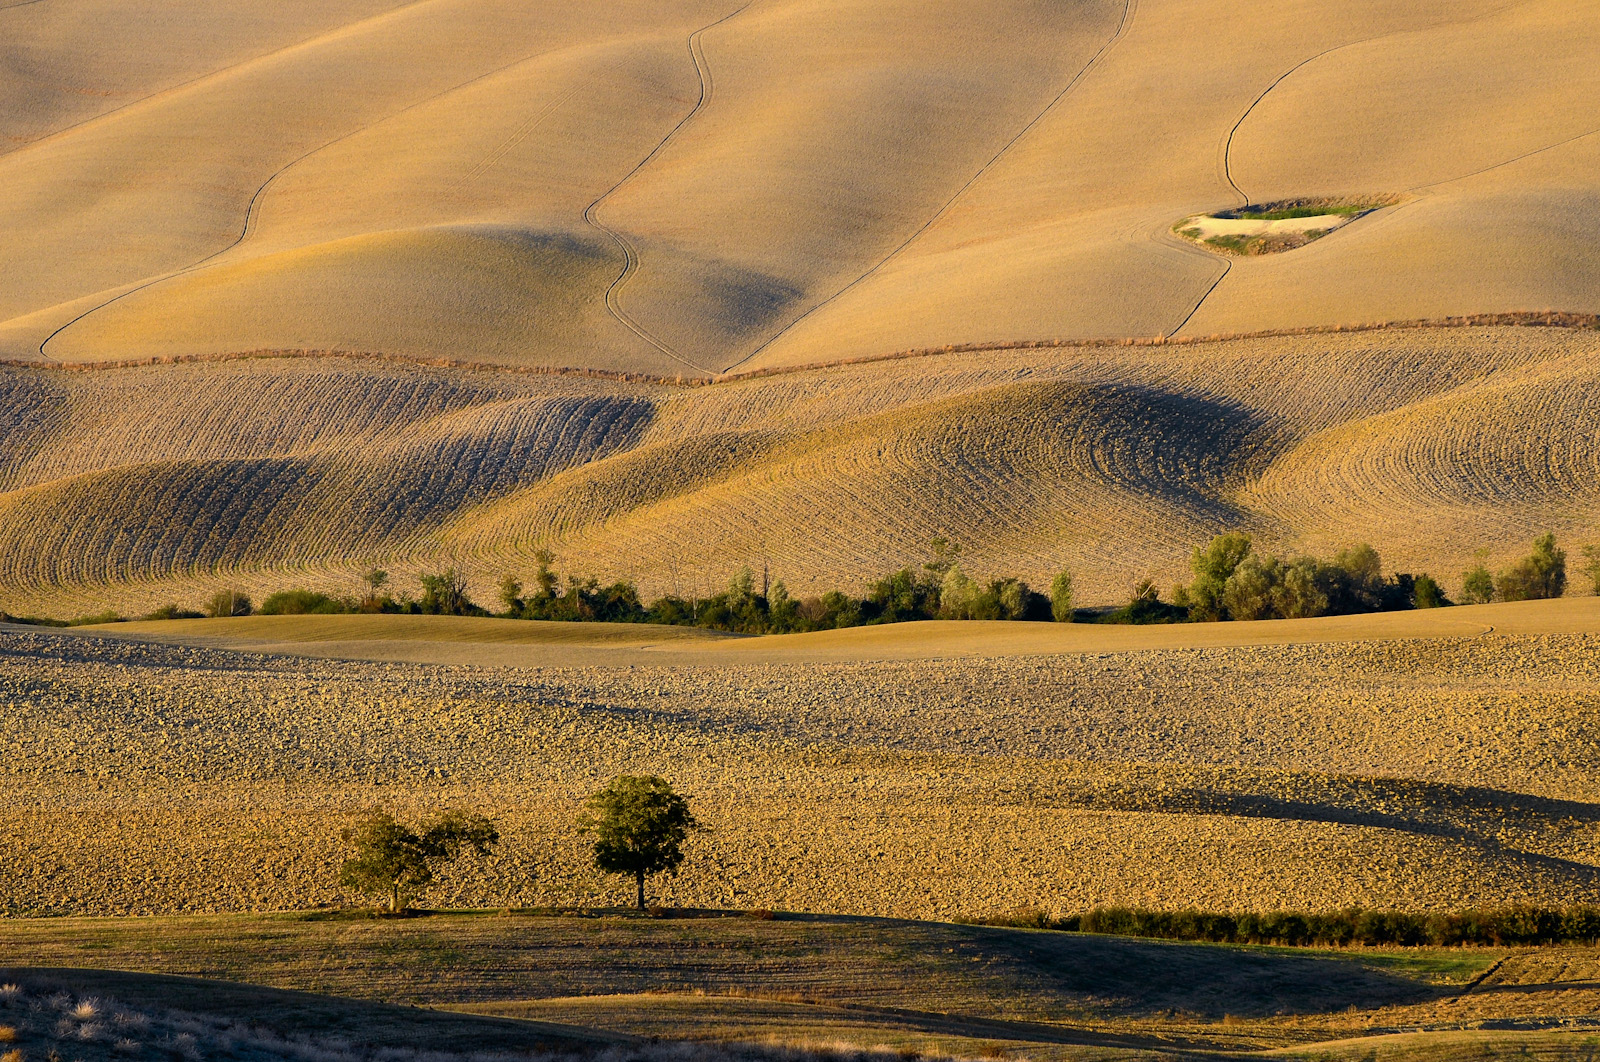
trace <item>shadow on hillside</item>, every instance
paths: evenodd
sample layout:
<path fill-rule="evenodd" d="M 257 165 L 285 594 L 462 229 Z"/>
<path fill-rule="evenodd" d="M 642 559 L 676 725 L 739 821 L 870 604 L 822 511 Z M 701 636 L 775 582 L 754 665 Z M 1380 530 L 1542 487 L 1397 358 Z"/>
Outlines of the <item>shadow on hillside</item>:
<path fill-rule="evenodd" d="M 1213 1021 L 1223 1016 L 1260 1017 L 1283 1014 L 1327 1014 L 1354 1006 L 1361 1009 L 1422 1003 L 1453 996 L 1461 990 L 1459 985 L 1438 985 L 1362 964 L 1359 956 L 1220 945 L 975 926 L 933 924 L 857 917 L 784 913 L 780 920 L 818 924 L 874 923 L 939 931 L 924 945 L 934 951 L 952 948 L 970 972 L 967 976 L 1016 999 L 1070 1003 L 1103 1014 L 1156 1017 L 1189 1015 Z"/>
<path fill-rule="evenodd" d="M 459 1052 L 591 1052 L 633 1037 L 574 1026 L 476 1016 L 206 979 L 119 971 L 24 967 L 0 969 L 0 983 L 15 983 L 32 992 L 68 991 L 75 995 L 106 998 L 134 1008 L 172 1010 L 236 1020 L 286 1036 L 334 1037 L 377 1048 L 405 1048 Z"/>
<path fill-rule="evenodd" d="M 1600 866 L 1522 848 L 1506 838 L 1507 830 L 1534 833 L 1566 833 L 1600 824 L 1600 804 L 1557 799 L 1491 788 L 1396 779 L 1296 776 L 1292 780 L 1299 793 L 1272 792 L 1283 787 L 1282 779 L 1222 775 L 1215 783 L 1175 787 L 1133 786 L 1111 790 L 1090 790 L 1066 794 L 1060 806 L 1193 815 L 1221 815 L 1377 828 L 1448 841 L 1478 850 L 1496 860 L 1513 860 L 1560 875 L 1575 886 L 1593 886 L 1600 882 Z"/>

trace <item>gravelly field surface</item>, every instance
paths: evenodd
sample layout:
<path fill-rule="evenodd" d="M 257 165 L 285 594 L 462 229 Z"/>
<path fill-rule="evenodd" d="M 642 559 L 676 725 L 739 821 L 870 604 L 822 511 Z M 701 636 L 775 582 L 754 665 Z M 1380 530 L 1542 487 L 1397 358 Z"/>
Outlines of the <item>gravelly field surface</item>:
<path fill-rule="evenodd" d="M 1028 905 L 1071 909 L 1102 902 L 1231 907 L 1382 905 L 1453 907 L 1477 903 L 1598 901 L 1600 636 L 1560 635 L 1155 651 L 978 660 L 680 668 L 497 669 L 320 661 L 29 632 L 0 631 L 1 844 L 0 901 L 9 912 L 118 913 L 275 908 L 337 902 L 338 834 L 348 815 L 378 804 L 415 816 L 446 807 L 473 807 L 498 816 L 505 840 L 497 857 L 451 874 L 428 898 L 435 904 L 498 906 L 619 901 L 623 887 L 588 870 L 572 823 L 586 794 L 619 771 L 659 771 L 691 794 L 712 832 L 697 839 L 684 875 L 661 883 L 666 902 L 938 917 Z"/>

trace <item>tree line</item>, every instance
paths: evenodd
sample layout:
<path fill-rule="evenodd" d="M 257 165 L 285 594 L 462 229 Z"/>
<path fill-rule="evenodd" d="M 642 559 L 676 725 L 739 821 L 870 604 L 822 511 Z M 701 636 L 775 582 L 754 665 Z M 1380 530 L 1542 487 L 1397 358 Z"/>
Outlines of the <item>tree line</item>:
<path fill-rule="evenodd" d="M 1053 916 L 1041 910 L 1024 910 L 989 918 L 971 919 L 969 923 L 1176 940 L 1295 946 L 1502 946 L 1600 943 L 1600 907 L 1551 908 L 1531 906 L 1509 907 L 1433 913 L 1369 910 L 1353 908 L 1329 912 L 1218 913 L 1193 909 L 1173 911 L 1125 907 L 1098 907 L 1082 913 Z"/>
<path fill-rule="evenodd" d="M 360 594 L 346 596 L 304 589 L 278 590 L 256 606 L 246 593 L 220 589 L 200 611 L 169 605 L 141 617 L 149 619 L 355 613 L 435 614 L 543 620 L 684 625 L 744 634 L 782 634 L 931 619 L 1125 623 L 1138 624 L 1294 618 L 1440 607 L 1455 604 L 1428 573 L 1385 575 L 1379 553 L 1368 544 L 1353 545 L 1327 560 L 1307 555 L 1283 558 L 1257 550 L 1248 534 L 1227 533 L 1192 551 L 1190 582 L 1174 587 L 1167 601 L 1151 579 L 1138 582 L 1126 603 L 1116 608 L 1083 608 L 1075 601 L 1073 572 L 1061 569 L 1042 593 L 1018 577 L 978 580 L 962 569 L 959 545 L 944 538 L 933 539 L 925 560 L 879 577 L 860 596 L 837 590 L 798 598 L 780 581 L 744 566 L 722 591 L 704 595 L 670 592 L 646 604 L 633 581 L 619 580 L 603 586 L 596 577 L 557 572 L 552 552 L 538 551 L 529 581 L 509 572 L 497 583 L 498 610 L 473 602 L 465 577 L 455 567 L 418 575 L 419 594 L 395 590 L 386 571 L 374 568 L 363 573 Z M 1528 555 L 1496 573 L 1489 570 L 1480 549 L 1474 566 L 1462 574 L 1461 604 L 1562 597 L 1568 587 L 1567 557 L 1551 533 L 1536 539 Z M 1581 574 L 1594 593 L 1600 596 L 1600 545 L 1583 546 Z M 12 617 L 0 612 L 0 620 L 59 626 L 120 621 L 123 617 L 112 612 L 66 621 Z"/>
<path fill-rule="evenodd" d="M 490 819 L 474 812 L 450 811 L 414 828 L 401 823 L 386 811 L 373 810 L 342 835 L 351 851 L 340 870 L 340 885 L 382 899 L 390 913 L 403 914 L 446 866 L 467 855 L 489 856 L 501 840 L 498 829 Z M 683 846 L 691 833 L 705 829 L 692 812 L 687 798 L 658 776 L 620 776 L 588 799 L 585 812 L 576 823 L 579 833 L 592 836 L 591 862 L 601 872 L 633 879 L 638 909 L 646 909 L 646 879 L 662 872 L 675 873 L 684 859 Z"/>

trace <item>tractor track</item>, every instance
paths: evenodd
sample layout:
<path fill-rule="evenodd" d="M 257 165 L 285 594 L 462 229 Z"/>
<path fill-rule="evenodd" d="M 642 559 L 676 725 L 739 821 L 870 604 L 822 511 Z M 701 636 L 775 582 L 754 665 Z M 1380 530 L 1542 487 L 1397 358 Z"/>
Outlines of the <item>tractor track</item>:
<path fill-rule="evenodd" d="M 879 272 L 933 227 L 973 187 L 1080 85 L 1087 76 L 1128 32 L 1137 10 L 1138 0 L 1124 0 L 1123 13 L 1116 30 L 1060 92 L 991 158 L 914 232 L 869 269 L 827 298 L 807 310 L 738 361 L 722 371 L 729 372 L 753 359 L 814 314 L 830 305 Z"/>
<path fill-rule="evenodd" d="M 602 207 L 662 153 L 684 128 L 708 107 L 714 96 L 715 82 L 702 44 L 705 33 L 731 20 L 750 7 L 754 0 L 748 0 L 742 6 L 688 35 L 688 47 L 700 85 L 698 98 L 694 106 L 654 147 L 640 162 L 614 185 L 587 206 L 583 213 L 585 221 L 611 239 L 624 256 L 623 269 L 608 287 L 604 295 L 605 308 L 618 322 L 660 353 L 699 372 L 714 373 L 715 369 L 697 363 L 681 354 L 642 325 L 623 308 L 620 301 L 621 293 L 639 269 L 640 260 L 637 248 L 625 234 L 605 223 L 600 216 Z"/>
<path fill-rule="evenodd" d="M 348 131 L 307 151 L 279 168 L 258 187 L 248 203 L 239 235 L 228 245 L 183 268 L 156 276 L 125 290 L 79 314 L 49 334 L 39 345 L 38 352 L 44 360 L 54 362 L 45 348 L 63 333 L 94 314 L 130 296 L 163 283 L 195 272 L 245 243 L 257 226 L 262 202 L 270 188 L 288 172 L 319 154 L 419 108 L 429 105 L 480 82 L 506 72 L 540 57 L 545 52 L 536 52 L 484 72 L 357 128 Z"/>

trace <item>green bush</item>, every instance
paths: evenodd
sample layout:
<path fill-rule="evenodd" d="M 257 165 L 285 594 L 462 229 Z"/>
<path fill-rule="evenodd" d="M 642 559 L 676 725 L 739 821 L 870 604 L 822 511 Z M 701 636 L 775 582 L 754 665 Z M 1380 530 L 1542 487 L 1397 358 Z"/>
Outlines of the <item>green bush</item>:
<path fill-rule="evenodd" d="M 1462 599 L 1466 604 L 1486 604 L 1493 600 L 1494 592 L 1494 582 L 1493 577 L 1485 565 L 1481 562 L 1464 573 Z"/>
<path fill-rule="evenodd" d="M 421 574 L 419 578 L 423 592 L 420 604 L 421 613 L 433 615 L 457 615 L 486 614 L 472 603 L 468 596 L 468 590 L 465 579 L 453 566 L 434 573 Z"/>
<path fill-rule="evenodd" d="M 252 602 L 248 596 L 236 590 L 224 589 L 216 592 L 207 602 L 205 610 L 207 615 L 213 618 L 247 616 L 252 613 Z"/>
<path fill-rule="evenodd" d="M 205 614 L 198 611 L 182 608 L 175 604 L 168 604 L 146 614 L 141 618 L 147 621 L 160 621 L 204 618 Z"/>
<path fill-rule="evenodd" d="M 322 593 L 301 589 L 275 592 L 264 600 L 259 611 L 261 615 L 339 614 L 354 611 L 351 604 Z"/>
<path fill-rule="evenodd" d="M 1075 615 L 1073 591 L 1073 577 L 1071 571 L 1063 570 L 1052 579 L 1049 596 L 1052 618 L 1057 622 L 1073 622 Z"/>
<path fill-rule="evenodd" d="M 1415 576 L 1412 585 L 1412 605 L 1418 609 L 1427 609 L 1447 606 L 1451 604 L 1439 583 L 1426 573 Z"/>
<path fill-rule="evenodd" d="M 1566 585 L 1566 554 L 1557 548 L 1554 534 L 1546 534 L 1534 542 L 1532 554 L 1499 574 L 1495 581 L 1495 591 L 1503 601 L 1513 601 L 1560 598 L 1564 593 Z"/>
<path fill-rule="evenodd" d="M 1591 591 L 1595 595 L 1600 596 L 1600 545 L 1591 544 L 1583 546 L 1582 551 L 1585 561 L 1582 571 L 1589 582 Z"/>

